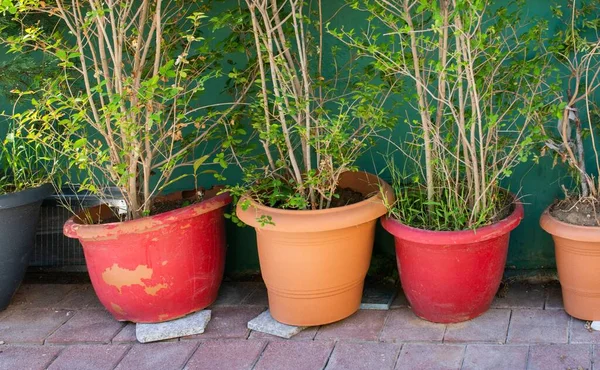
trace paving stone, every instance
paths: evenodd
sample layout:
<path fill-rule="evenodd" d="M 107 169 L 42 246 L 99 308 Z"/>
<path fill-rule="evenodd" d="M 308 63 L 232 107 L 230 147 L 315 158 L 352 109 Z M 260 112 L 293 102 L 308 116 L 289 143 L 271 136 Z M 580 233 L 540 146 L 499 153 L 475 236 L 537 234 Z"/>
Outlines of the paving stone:
<path fill-rule="evenodd" d="M 426 321 L 419 318 L 408 308 L 401 308 L 388 311 L 388 316 L 380 336 L 380 339 L 387 342 L 441 342 L 443 338 L 446 325 Z"/>
<path fill-rule="evenodd" d="M 236 307 L 215 307 L 212 311 L 212 317 L 203 334 L 189 336 L 182 339 L 212 339 L 235 338 L 240 338 L 247 339 L 249 332 L 247 326 L 248 322 L 259 314 L 264 311 L 264 307 L 247 307 L 240 306 Z"/>
<path fill-rule="evenodd" d="M 0 341 L 10 344 L 17 343 L 33 343 L 42 344 L 47 337 L 73 316 L 73 313 L 69 311 L 59 311 L 40 309 L 28 309 L 26 310 L 17 310 L 13 311 L 0 322 Z"/>
<path fill-rule="evenodd" d="M 12 299 L 10 307 L 45 309 L 58 309 L 59 302 L 61 302 L 68 294 L 68 293 L 77 288 L 77 285 L 67 284 L 22 284 Z"/>
<path fill-rule="evenodd" d="M 186 370 L 224 370 L 251 369 L 259 357 L 265 347 L 266 342 L 262 341 L 232 340 L 211 340 L 201 342 L 199 347 L 190 359 L 185 367 Z"/>
<path fill-rule="evenodd" d="M 90 284 L 80 284 L 74 286 L 74 288 L 59 302 L 54 307 L 58 309 L 76 310 L 85 309 L 104 309 L 93 288 Z"/>
<path fill-rule="evenodd" d="M 399 287 L 396 295 L 390 306 L 391 309 L 398 308 L 406 308 L 410 306 L 408 301 L 401 287 Z"/>
<path fill-rule="evenodd" d="M 0 346 L 0 370 L 23 370 L 27 369 L 32 370 L 45 370 L 63 348 L 56 346 Z"/>
<path fill-rule="evenodd" d="M 243 300 L 241 304 L 246 305 L 262 306 L 264 307 L 268 306 L 268 293 L 265 284 L 259 284 L 253 292 L 247 297 Z"/>
<path fill-rule="evenodd" d="M 397 293 L 398 288 L 392 284 L 377 284 L 366 282 L 363 292 L 360 309 L 389 310 L 392 303 Z"/>
<path fill-rule="evenodd" d="M 253 369 L 254 370 L 309 370 L 322 369 L 326 364 L 330 354 L 334 346 L 334 342 L 324 341 L 315 341 L 311 342 L 307 341 L 276 341 L 268 343 L 260 358 Z"/>
<path fill-rule="evenodd" d="M 257 331 L 251 331 L 250 335 L 249 335 L 248 339 L 269 340 L 282 340 L 284 341 L 289 340 L 293 341 L 300 340 L 313 340 L 315 337 L 320 327 L 316 326 L 308 327 L 292 337 L 288 339 L 272 335 Z"/>
<path fill-rule="evenodd" d="M 66 347 L 60 354 L 56 360 L 48 367 L 48 370 L 112 370 L 118 364 L 130 347 L 126 345 L 75 345 Z"/>
<path fill-rule="evenodd" d="M 461 345 L 412 344 L 405 344 L 402 348 L 398 359 L 396 368 L 397 370 L 432 369 L 441 370 L 460 369 L 463 358 L 465 347 Z"/>
<path fill-rule="evenodd" d="M 593 348 L 592 361 L 595 369 L 597 370 L 600 366 L 600 345 L 594 345 L 592 346 Z"/>
<path fill-rule="evenodd" d="M 171 369 L 178 370 L 182 368 L 190 357 L 199 344 L 195 342 L 190 341 L 186 342 L 135 344 L 121 361 L 115 370 L 148 369 L 167 370 Z"/>
<path fill-rule="evenodd" d="M 210 306 L 238 305 L 258 288 L 261 284 L 257 282 L 224 282 L 221 286 L 218 295 L 217 300 Z"/>
<path fill-rule="evenodd" d="M 496 297 L 492 303 L 491 307 L 496 308 L 536 308 L 543 309 L 546 296 L 545 288 L 541 285 L 534 285 L 526 283 L 515 283 L 509 285 L 506 292 L 503 297 Z"/>
<path fill-rule="evenodd" d="M 508 309 L 490 309 L 481 316 L 465 322 L 453 324 L 448 324 L 444 337 L 444 342 L 486 342 L 503 343 L 505 342 L 510 319 L 511 311 Z"/>
<path fill-rule="evenodd" d="M 326 370 L 370 370 L 374 369 L 381 370 L 393 370 L 397 358 L 400 350 L 400 345 L 385 343 L 360 343 L 338 342 L 335 347 L 331 355 L 327 365 Z"/>
<path fill-rule="evenodd" d="M 343 320 L 327 325 L 321 327 L 314 340 L 340 339 L 347 340 L 377 341 L 385 322 L 388 311 L 374 310 L 359 310 L 351 316 Z"/>
<path fill-rule="evenodd" d="M 294 326 L 281 323 L 275 320 L 271 315 L 269 310 L 266 310 L 259 315 L 248 322 L 248 329 L 273 335 L 279 337 L 283 338 L 288 339 L 294 336 L 302 331 L 307 328 L 304 326 Z"/>
<path fill-rule="evenodd" d="M 6 317 L 13 312 L 19 310 L 15 308 L 9 306 L 8 308 L 2 311 L 0 311 L 0 321 Z"/>
<path fill-rule="evenodd" d="M 106 310 L 82 310 L 76 312 L 70 320 L 49 336 L 46 342 L 55 344 L 78 343 L 109 343 L 114 336 L 120 331 L 125 324 L 115 320 Z"/>
<path fill-rule="evenodd" d="M 197 334 L 202 334 L 211 318 L 211 310 L 202 310 L 178 319 L 168 321 L 160 323 L 149 323 L 151 324 L 140 323 L 136 324 L 136 338 L 141 343 L 146 343 L 175 338 Z"/>
<path fill-rule="evenodd" d="M 570 339 L 570 343 L 578 344 L 582 343 L 587 344 L 600 344 L 600 331 L 588 330 L 585 326 L 587 322 L 577 319 L 573 318 L 570 327 L 570 333 L 569 337 Z"/>
<path fill-rule="evenodd" d="M 562 309 L 564 308 L 562 296 L 562 292 L 560 284 L 556 283 L 551 285 L 547 287 L 547 295 L 545 305 L 545 309 Z"/>
<path fill-rule="evenodd" d="M 529 347 L 525 345 L 499 345 L 477 344 L 469 344 L 466 350 L 462 370 L 491 370 L 495 369 L 500 370 L 525 370 L 527 366 L 527 362 Z"/>
<path fill-rule="evenodd" d="M 128 323 L 128 324 L 124 326 L 120 332 L 113 338 L 111 342 L 114 343 L 130 343 L 137 342 L 136 333 L 136 324 L 134 323 Z"/>
<path fill-rule="evenodd" d="M 567 343 L 568 337 L 568 327 L 569 317 L 563 310 L 544 310 L 518 309 L 513 311 L 508 333 L 508 343 Z"/>
<path fill-rule="evenodd" d="M 592 349 L 590 345 L 582 344 L 551 344 L 549 345 L 534 345 L 530 347 L 528 370 L 540 370 L 591 369 L 592 364 L 591 359 Z"/>

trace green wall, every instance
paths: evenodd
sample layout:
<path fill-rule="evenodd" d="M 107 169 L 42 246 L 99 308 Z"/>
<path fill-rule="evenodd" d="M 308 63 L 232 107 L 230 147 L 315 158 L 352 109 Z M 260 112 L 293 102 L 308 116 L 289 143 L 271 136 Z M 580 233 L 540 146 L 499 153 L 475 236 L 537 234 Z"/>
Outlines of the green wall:
<path fill-rule="evenodd" d="M 514 274 L 511 270 L 522 273 L 526 270 L 555 269 L 553 244 L 551 238 L 539 228 L 538 221 L 541 213 L 553 200 L 562 195 L 561 184 L 568 182 L 564 166 L 553 167 L 550 158 L 544 158 L 539 165 L 529 163 L 521 165 L 504 185 L 520 195 L 525 205 L 525 218 L 519 227 L 512 233 L 507 265 L 507 273 Z M 228 222 L 228 246 L 226 270 L 230 274 L 238 275 L 259 271 L 254 229 L 247 227 L 240 228 Z M 364 155 L 359 162 L 360 167 L 365 170 L 378 173 L 385 167 L 386 150 L 383 143 Z M 344 24 L 348 27 L 358 28 L 366 24 L 365 20 L 366 14 L 352 10 L 346 7 L 332 21 L 332 28 Z M 375 244 L 375 254 L 393 260 L 394 256 L 393 238 L 378 226 Z M 526 2 L 527 12 L 532 16 L 543 16 L 550 19 L 550 2 L 543 0 L 531 0 Z M 337 11 L 344 2 L 340 0 L 323 1 L 326 19 Z M 405 115 L 398 113 L 398 129 L 391 134 L 391 138 L 401 140 L 403 131 L 402 125 Z M 225 173 L 230 183 L 240 179 L 240 171 L 232 168 Z M 329 37 L 326 40 L 326 46 L 330 46 L 336 42 Z M 206 185 L 210 186 L 215 180 L 211 178 L 206 178 Z M 219 12 L 219 7 L 233 6 L 231 4 L 221 4 L 214 10 Z M 184 188 L 191 184 L 181 183 L 176 188 Z M 380 176 L 389 181 L 389 175 L 384 172 Z M 216 100 L 224 99 L 222 95 L 214 94 Z M 220 90 L 218 84 L 213 84 L 210 88 Z M 2 101 L 0 106 L 6 107 L 8 102 Z M 396 162 L 401 164 L 402 158 L 398 157 Z M 0 55 L 0 59 L 7 56 Z M 550 29 L 556 26 L 555 22 Z"/>
<path fill-rule="evenodd" d="M 517 168 L 509 181 L 503 185 L 519 195 L 524 203 L 525 217 L 519 227 L 512 232 L 507 263 L 507 275 L 532 273 L 528 270 L 555 269 L 553 242 L 551 237 L 539 227 L 538 221 L 542 211 L 557 198 L 562 196 L 561 185 L 570 183 L 563 165 L 552 166 L 551 158 L 543 158 L 539 164 L 527 163 Z M 239 228 L 229 224 L 228 242 L 229 246 L 227 265 L 228 273 L 242 273 L 258 269 L 258 264 L 254 230 L 248 227 Z M 386 149 L 383 144 L 363 156 L 359 162 L 361 169 L 379 174 L 385 166 Z M 376 236 L 374 254 L 394 260 L 394 251 L 393 238 L 378 225 Z M 332 27 L 343 25 L 357 29 L 365 24 L 365 14 L 345 8 L 332 22 Z M 531 0 L 526 2 L 526 15 L 531 16 L 541 16 L 550 20 L 550 2 L 545 0 Z M 324 2 L 324 13 L 332 15 L 344 2 L 336 0 Z M 403 136 L 402 123 L 405 118 L 404 114 L 398 114 L 398 127 L 391 137 L 400 140 Z M 555 21 L 550 23 L 550 34 L 557 25 Z M 336 42 L 326 37 L 326 43 L 330 45 Z M 389 175 L 383 171 L 382 177 L 389 181 Z M 562 0 L 563 8 L 567 7 L 566 2 Z M 240 176 L 232 173 L 231 179 Z M 401 164 L 402 158 L 395 159 Z M 495 4 L 500 4 L 504 1 L 499 1 Z"/>

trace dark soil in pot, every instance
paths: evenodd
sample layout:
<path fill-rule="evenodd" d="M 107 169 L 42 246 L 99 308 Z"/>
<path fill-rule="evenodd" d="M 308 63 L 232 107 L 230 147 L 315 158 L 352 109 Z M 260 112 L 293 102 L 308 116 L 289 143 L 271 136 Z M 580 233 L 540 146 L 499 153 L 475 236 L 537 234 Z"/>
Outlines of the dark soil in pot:
<path fill-rule="evenodd" d="M 358 203 L 372 196 L 372 193 L 367 196 L 359 192 L 347 187 L 339 187 L 335 190 L 333 198 L 332 197 L 330 206 L 327 208 L 334 208 L 346 206 Z M 300 210 L 297 208 L 288 208 L 282 207 L 280 202 L 273 204 L 269 204 L 263 200 L 269 198 L 265 195 L 267 192 L 263 193 L 259 193 L 258 199 L 254 199 L 259 203 L 269 207 L 280 209 L 291 209 Z M 269 190 L 269 193 L 273 193 L 275 190 Z"/>
<path fill-rule="evenodd" d="M 341 188 L 336 190 L 336 197 L 332 198 L 331 206 L 332 208 L 345 206 L 363 201 L 365 197 L 362 193 L 355 191 L 349 188 Z"/>
<path fill-rule="evenodd" d="M 549 208 L 549 211 L 552 216 L 561 221 L 569 224 L 581 226 L 600 226 L 600 201 L 593 198 L 577 198 L 573 197 L 558 201 Z"/>
<path fill-rule="evenodd" d="M 151 209 L 150 216 L 156 215 L 185 207 L 202 202 L 203 200 L 208 199 L 218 194 L 224 187 L 220 186 L 205 190 L 203 187 L 195 190 L 189 190 L 176 192 L 163 196 L 157 197 Z M 118 214 L 118 209 L 113 209 L 115 213 L 108 218 L 99 219 L 98 224 L 103 224 L 126 221 L 125 218 Z"/>

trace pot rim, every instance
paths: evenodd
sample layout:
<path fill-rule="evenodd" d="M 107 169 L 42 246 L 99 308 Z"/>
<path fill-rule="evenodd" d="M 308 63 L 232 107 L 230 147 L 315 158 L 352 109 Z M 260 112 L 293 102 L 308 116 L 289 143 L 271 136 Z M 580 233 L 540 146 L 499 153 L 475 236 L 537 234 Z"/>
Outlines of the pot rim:
<path fill-rule="evenodd" d="M 392 203 L 394 199 L 393 191 L 390 185 L 376 175 L 363 171 L 352 172 L 348 171 L 341 176 L 363 177 L 367 184 L 373 188 L 373 195 L 359 202 L 344 206 L 318 210 L 300 210 L 280 209 L 262 205 L 246 195 L 237 202 L 236 211 L 238 218 L 248 225 L 258 229 L 286 232 L 318 232 L 344 228 L 364 223 L 379 217 L 387 211 L 385 201 Z M 275 224 L 261 225 L 256 219 L 263 215 L 271 216 Z M 246 210 L 242 209 L 240 204 L 247 200 L 251 203 Z"/>
<path fill-rule="evenodd" d="M 549 210 L 552 205 L 549 205 L 544 211 L 540 217 L 540 227 L 553 236 L 555 236 L 576 241 L 587 242 L 596 242 L 600 241 L 600 226 L 585 226 L 572 224 L 558 220 L 558 219 L 551 215 Z"/>
<path fill-rule="evenodd" d="M 416 228 L 406 225 L 395 219 L 385 216 L 381 217 L 381 223 L 384 229 L 395 237 L 405 240 L 422 244 L 445 245 L 457 245 L 475 243 L 499 237 L 511 231 L 518 226 L 524 215 L 524 211 L 523 204 L 513 196 L 515 200 L 513 203 L 515 206 L 513 212 L 505 218 L 493 224 L 473 229 L 454 231 L 439 231 Z"/>
<path fill-rule="evenodd" d="M 134 220 L 101 224 L 86 224 L 82 222 L 83 216 L 86 211 L 90 211 L 93 215 L 110 209 L 104 204 L 86 209 L 69 218 L 63 226 L 63 232 L 67 237 L 81 239 L 114 239 L 118 235 L 125 233 L 143 233 L 149 230 L 157 230 L 166 226 L 174 222 L 180 222 L 184 220 L 210 212 L 228 205 L 232 200 L 231 196 L 227 191 L 202 201 L 188 206 Z"/>
<path fill-rule="evenodd" d="M 39 186 L 25 189 L 25 190 L 0 195 L 0 210 L 18 207 L 41 201 L 53 193 L 54 189 L 53 185 L 49 183 L 46 183 Z"/>

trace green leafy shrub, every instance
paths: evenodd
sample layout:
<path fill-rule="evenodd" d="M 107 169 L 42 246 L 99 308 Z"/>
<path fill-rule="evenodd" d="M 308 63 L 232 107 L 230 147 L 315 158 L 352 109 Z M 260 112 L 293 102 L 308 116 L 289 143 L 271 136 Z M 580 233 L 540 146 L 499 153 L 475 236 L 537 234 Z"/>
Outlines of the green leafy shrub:
<path fill-rule="evenodd" d="M 411 226 L 434 230 L 459 230 L 480 227 L 494 222 L 510 213 L 511 202 L 500 188 L 502 179 L 509 177 L 516 166 L 536 155 L 533 150 L 540 133 L 535 121 L 549 112 L 545 99 L 547 86 L 545 78 L 551 70 L 548 56 L 543 49 L 546 21 L 523 22 L 517 4 L 497 5 L 488 0 L 420 1 L 355 0 L 347 3 L 368 15 L 369 25 L 362 30 L 341 28 L 330 30 L 334 36 L 372 61 L 376 69 L 403 82 L 406 89 L 408 117 L 405 122 L 409 131 L 408 140 L 391 141 L 409 160 L 402 168 L 391 166 L 395 182 L 397 201 L 389 209 L 390 215 Z"/>
<path fill-rule="evenodd" d="M 0 147 L 0 195 L 16 192 L 39 186 L 53 181 L 58 166 L 57 159 L 53 156 L 53 152 L 48 151 L 47 147 L 33 142 L 27 138 L 25 133 L 19 130 L 13 125 L 9 121 L 5 121 L 6 126 L 1 129 L 6 129 L 6 133 L 0 136 L 0 141 L 2 145 Z"/>
<path fill-rule="evenodd" d="M 346 171 L 357 170 L 355 163 L 359 156 L 368 150 L 378 132 L 391 126 L 389 113 L 384 106 L 390 87 L 377 79 L 377 71 L 360 65 L 352 55 L 339 55 L 339 46 L 325 47 L 323 40 L 324 21 L 320 2 L 247 0 L 246 4 L 252 28 L 246 39 L 254 51 L 248 68 L 231 77 L 243 79 L 239 83 L 254 81 L 248 96 L 247 112 L 251 121 L 252 141 L 259 144 L 260 154 L 244 161 L 244 184 L 231 189 L 236 196 L 246 195 L 260 203 L 271 207 L 300 210 L 329 208 L 337 194 L 340 175 Z M 325 73 L 324 62 L 333 66 L 331 74 Z M 255 150 L 244 154 L 256 154 Z"/>
<path fill-rule="evenodd" d="M 77 172 L 83 175 L 79 181 L 80 188 L 102 196 L 106 186 L 118 186 L 127 204 L 127 219 L 136 219 L 150 214 L 154 198 L 168 186 L 185 177 L 197 174 L 200 166 L 207 163 L 219 146 L 209 145 L 225 125 L 223 119 L 236 103 L 205 104 L 206 84 L 222 75 L 219 56 L 202 35 L 201 27 L 205 21 L 204 5 L 193 1 L 130 0 L 120 1 L 76 1 L 72 2 L 35 0 L 15 1 L 2 1 L 0 9 L 21 24 L 19 35 L 1 38 L 13 53 L 29 53 L 39 51 L 56 58 L 62 73 L 56 78 L 44 80 L 31 101 L 32 107 L 12 115 L 35 144 L 58 150 L 57 154 L 66 159 L 70 176 Z M 62 27 L 52 29 L 29 19 L 36 14 L 45 14 Z M 216 158 L 217 164 L 223 164 L 222 159 Z"/>
<path fill-rule="evenodd" d="M 554 154 L 555 163 L 561 161 L 567 164 L 573 178 L 578 185 L 573 194 L 565 194 L 577 198 L 587 198 L 597 205 L 600 200 L 600 182 L 597 177 L 600 172 L 600 158 L 597 140 L 597 126 L 600 121 L 600 108 L 598 104 L 598 91 L 600 87 L 600 23 L 598 17 L 600 10 L 600 1 L 596 0 L 572 1 L 567 8 L 557 4 L 552 7 L 553 15 L 561 22 L 552 38 L 548 50 L 554 61 L 562 67 L 554 76 L 552 93 L 548 98 L 554 108 L 552 117 L 540 123 L 545 135 L 545 148 Z M 593 167 L 585 161 L 590 158 L 586 153 L 586 149 L 593 153 Z"/>

